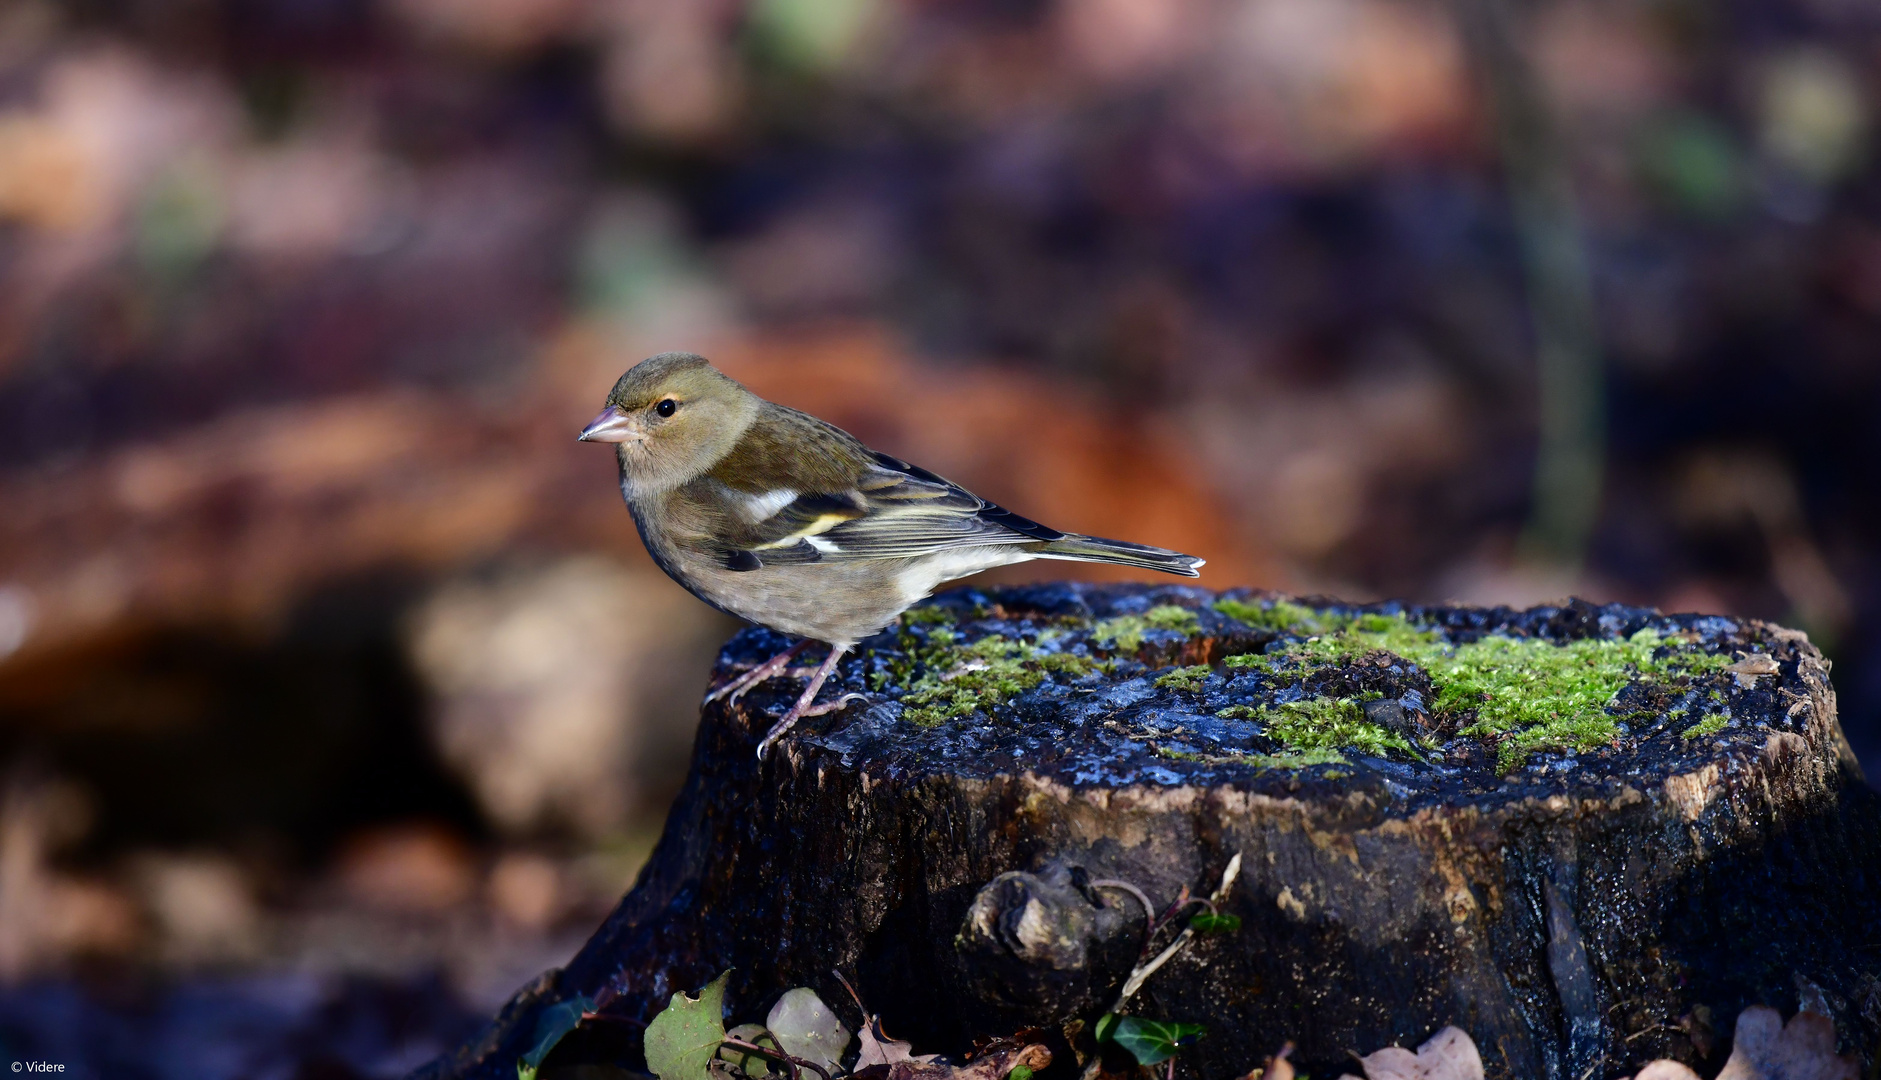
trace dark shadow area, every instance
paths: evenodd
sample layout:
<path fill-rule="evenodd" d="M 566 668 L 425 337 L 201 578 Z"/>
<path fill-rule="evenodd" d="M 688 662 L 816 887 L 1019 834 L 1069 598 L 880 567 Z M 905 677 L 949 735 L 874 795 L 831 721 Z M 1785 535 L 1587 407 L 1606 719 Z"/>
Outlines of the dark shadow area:
<path fill-rule="evenodd" d="M 95 823 L 80 855 L 97 860 L 141 846 L 226 849 L 288 864 L 280 868 L 305 870 L 328 858 L 341 838 L 375 824 L 426 819 L 473 839 L 486 834 L 478 812 L 462 785 L 443 770 L 425 733 L 421 690 L 400 649 L 396 621 L 410 586 L 391 580 L 365 580 L 336 586 L 306 600 L 276 632 L 151 629 L 128 633 L 85 654 L 51 657 L 0 680 L 0 758 L 37 763 L 84 786 L 95 800 Z"/>

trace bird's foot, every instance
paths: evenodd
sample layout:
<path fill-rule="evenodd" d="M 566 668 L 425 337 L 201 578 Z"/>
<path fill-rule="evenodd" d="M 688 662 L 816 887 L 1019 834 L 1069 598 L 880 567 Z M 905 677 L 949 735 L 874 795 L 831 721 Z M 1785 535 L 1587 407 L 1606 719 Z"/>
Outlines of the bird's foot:
<path fill-rule="evenodd" d="M 867 700 L 867 695 L 847 692 L 834 701 L 807 707 L 802 706 L 801 701 L 771 727 L 758 748 L 758 755 L 761 760 L 767 755 L 769 748 L 785 735 L 800 719 L 819 716 L 839 711 L 856 702 Z"/>
<path fill-rule="evenodd" d="M 812 676 L 801 695 L 787 712 L 771 727 L 757 748 L 757 755 L 761 761 L 766 757 L 771 746 L 783 737 L 797 721 L 806 716 L 817 716 L 844 707 L 853 695 L 845 695 L 833 703 L 821 707 L 813 705 L 817 695 L 848 647 L 844 646 L 833 646 L 828 655 Z"/>
<path fill-rule="evenodd" d="M 787 670 L 789 663 L 808 645 L 808 641 L 799 641 L 787 650 L 752 668 L 742 675 L 730 680 L 711 690 L 703 700 L 704 705 L 729 696 L 728 704 L 734 704 L 747 692 L 763 682 L 780 674 L 791 674 Z"/>
<path fill-rule="evenodd" d="M 778 721 L 771 727 L 759 744 L 756 753 L 761 762 L 766 758 L 771 747 L 787 733 L 804 714 L 797 708 L 793 707 Z"/>

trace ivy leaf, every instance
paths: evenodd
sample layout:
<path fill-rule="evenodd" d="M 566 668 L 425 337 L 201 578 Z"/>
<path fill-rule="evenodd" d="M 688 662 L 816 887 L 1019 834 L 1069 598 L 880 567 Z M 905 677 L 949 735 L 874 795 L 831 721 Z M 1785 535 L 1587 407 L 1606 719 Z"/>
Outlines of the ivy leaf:
<path fill-rule="evenodd" d="M 1240 930 L 1242 923 L 1240 917 L 1230 914 L 1221 914 L 1205 911 L 1194 916 L 1189 922 L 1190 927 L 1200 934 L 1230 933 Z"/>
<path fill-rule="evenodd" d="M 579 1025 L 584 1014 L 593 1010 L 595 1004 L 592 998 L 585 995 L 579 995 L 543 1010 L 538 1017 L 531 1047 L 518 1061 L 517 1069 L 519 1080 L 533 1080 L 540 1065 L 554 1047 L 571 1031 Z"/>
<path fill-rule="evenodd" d="M 1099 1042 L 1109 1041 L 1120 1018 L 1114 1013 L 1106 1013 L 1097 1020 L 1093 1029 L 1093 1038 Z"/>
<path fill-rule="evenodd" d="M 1131 1016 L 1119 1018 L 1110 1034 L 1112 1041 L 1128 1050 L 1141 1065 L 1154 1065 L 1168 1060 L 1182 1046 L 1205 1034 L 1204 1025 L 1189 1023 L 1161 1022 Z"/>
<path fill-rule="evenodd" d="M 707 985 L 694 998 L 680 992 L 673 994 L 668 1007 L 653 1019 L 645 1034 L 644 1049 L 648 1068 L 662 1080 L 708 1080 L 707 1067 L 726 1035 L 723 1023 L 725 990 L 729 975 L 729 969 Z"/>
<path fill-rule="evenodd" d="M 851 1040 L 851 1033 L 812 989 L 800 987 L 785 992 L 767 1016 L 766 1025 L 786 1054 L 811 1061 L 833 1071 Z M 674 1080 L 663 1076 L 661 1080 Z"/>

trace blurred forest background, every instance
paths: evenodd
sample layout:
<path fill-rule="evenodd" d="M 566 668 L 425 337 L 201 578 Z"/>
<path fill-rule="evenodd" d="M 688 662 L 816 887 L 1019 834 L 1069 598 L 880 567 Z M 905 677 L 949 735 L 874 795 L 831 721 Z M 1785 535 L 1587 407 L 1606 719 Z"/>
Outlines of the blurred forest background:
<path fill-rule="evenodd" d="M 630 882 L 680 778 L 713 649 L 732 628 L 652 568 L 616 495 L 612 454 L 572 440 L 622 369 L 655 350 L 698 350 L 750 385 L 1052 524 L 1206 555 L 1204 584 L 1519 605 L 1568 595 L 1755 616 L 1803 626 L 1835 657 L 1844 723 L 1872 778 L 1881 771 L 1881 8 L 1867 0 L 10 0 L 0 5 L 0 1052 L 62 1062 L 77 1076 L 393 1076 L 444 1050 L 534 973 L 565 958 Z"/>

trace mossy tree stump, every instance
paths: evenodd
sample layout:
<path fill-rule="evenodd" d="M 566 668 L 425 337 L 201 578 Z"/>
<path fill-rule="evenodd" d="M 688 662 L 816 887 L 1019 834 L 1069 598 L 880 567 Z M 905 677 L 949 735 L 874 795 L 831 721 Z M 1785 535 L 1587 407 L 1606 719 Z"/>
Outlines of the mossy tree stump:
<path fill-rule="evenodd" d="M 1237 852 L 1243 861 L 1223 910 L 1243 920 L 1238 933 L 1200 938 L 1152 977 L 1127 1012 L 1208 1025 L 1208 1036 L 1178 1057 L 1178 1073 L 1212 1080 L 1242 1075 L 1287 1039 L 1313 1075 L 1339 1075 L 1351 1052 L 1418 1042 L 1448 1023 L 1473 1034 L 1492 1076 L 1573 1080 L 1622 1074 L 1650 1059 L 1718 1056 L 1738 1010 L 1755 1003 L 1794 1009 L 1800 989 L 1828 1006 L 1843 1040 L 1874 1067 L 1881 1024 L 1881 815 L 1840 734 L 1826 663 L 1801 634 L 1757 622 L 1581 604 L 1527 610 L 1348 606 L 1197 589 L 1057 586 L 947 593 L 843 662 L 840 687 L 870 701 L 804 725 L 762 764 L 752 750 L 797 684 L 776 680 L 734 707 L 705 709 L 690 776 L 640 882 L 569 966 L 520 994 L 481 1040 L 433 1066 L 435 1075 L 510 1077 L 543 1006 L 586 993 L 604 1015 L 568 1038 L 548 1063 L 636 1062 L 640 1028 L 669 998 L 732 967 L 732 1018 L 758 1020 L 785 987 L 808 984 L 849 1012 L 830 970 L 846 972 L 892 1033 L 926 1051 L 961 1052 L 973 1038 L 1096 1018 L 1129 972 L 1144 925 L 1140 904 L 1090 879 L 1124 879 L 1164 905 L 1184 886 L 1207 893 Z M 783 641 L 754 629 L 726 647 L 719 675 L 772 653 Z"/>

